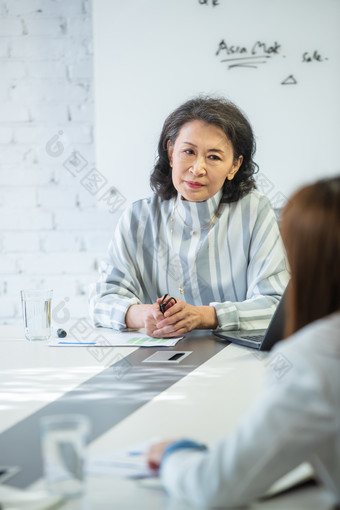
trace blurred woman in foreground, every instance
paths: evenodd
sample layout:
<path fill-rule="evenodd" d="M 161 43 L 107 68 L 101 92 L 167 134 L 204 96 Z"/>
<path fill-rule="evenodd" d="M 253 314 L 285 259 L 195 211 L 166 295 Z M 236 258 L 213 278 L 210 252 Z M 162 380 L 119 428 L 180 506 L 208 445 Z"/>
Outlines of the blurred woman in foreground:
<path fill-rule="evenodd" d="M 286 329 L 286 339 L 275 346 L 272 356 L 281 356 L 291 367 L 280 379 L 275 372 L 275 363 L 269 363 L 266 378 L 262 392 L 232 433 L 210 448 L 190 440 L 169 441 L 153 445 L 148 454 L 149 466 L 159 468 L 162 481 L 170 495 L 200 505 L 231 507 L 247 503 L 264 495 L 274 482 L 301 463 L 307 461 L 312 464 L 317 477 L 334 494 L 336 501 L 340 502 L 340 177 L 322 180 L 303 188 L 293 195 L 283 212 L 282 221 L 282 235 L 291 269 Z"/>

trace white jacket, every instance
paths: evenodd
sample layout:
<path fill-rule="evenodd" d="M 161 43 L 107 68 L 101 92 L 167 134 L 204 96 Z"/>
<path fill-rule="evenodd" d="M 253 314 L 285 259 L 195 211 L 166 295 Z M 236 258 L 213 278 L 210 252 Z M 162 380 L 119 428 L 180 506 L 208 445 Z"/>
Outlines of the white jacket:
<path fill-rule="evenodd" d="M 309 461 L 314 467 L 316 474 L 340 502 L 340 312 L 315 322 L 304 328 L 290 338 L 277 344 L 271 355 L 263 390 L 231 435 L 224 438 L 206 452 L 185 449 L 176 451 L 164 459 L 161 470 L 162 482 L 169 493 L 176 497 L 198 505 L 230 507 L 247 503 L 263 495 L 275 481 L 304 461 Z"/>

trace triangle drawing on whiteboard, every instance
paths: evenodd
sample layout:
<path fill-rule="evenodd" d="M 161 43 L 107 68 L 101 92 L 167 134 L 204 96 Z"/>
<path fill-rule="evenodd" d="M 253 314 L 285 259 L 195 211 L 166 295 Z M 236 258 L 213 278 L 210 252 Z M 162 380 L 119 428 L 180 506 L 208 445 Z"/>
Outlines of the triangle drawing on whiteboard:
<path fill-rule="evenodd" d="M 289 75 L 285 80 L 281 82 L 282 85 L 293 84 L 297 84 L 297 82 L 294 76 L 293 75 Z"/>

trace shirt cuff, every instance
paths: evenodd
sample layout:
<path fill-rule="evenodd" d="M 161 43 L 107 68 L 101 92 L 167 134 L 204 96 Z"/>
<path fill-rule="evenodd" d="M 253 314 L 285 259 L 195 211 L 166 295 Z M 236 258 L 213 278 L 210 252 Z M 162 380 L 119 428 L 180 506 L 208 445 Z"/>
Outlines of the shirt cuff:
<path fill-rule="evenodd" d="M 199 451 L 203 451 L 207 450 L 207 446 L 201 443 L 199 443 L 195 441 L 187 439 L 183 439 L 170 444 L 165 450 L 162 457 L 161 462 L 161 467 L 166 459 L 173 453 L 178 450 L 185 449 L 191 449 Z"/>
<path fill-rule="evenodd" d="M 218 326 L 216 330 L 222 329 L 225 330 L 236 330 L 240 328 L 239 319 L 239 312 L 235 304 L 231 302 L 225 303 L 211 302 L 208 306 L 213 306 L 215 309 L 218 321 Z"/>

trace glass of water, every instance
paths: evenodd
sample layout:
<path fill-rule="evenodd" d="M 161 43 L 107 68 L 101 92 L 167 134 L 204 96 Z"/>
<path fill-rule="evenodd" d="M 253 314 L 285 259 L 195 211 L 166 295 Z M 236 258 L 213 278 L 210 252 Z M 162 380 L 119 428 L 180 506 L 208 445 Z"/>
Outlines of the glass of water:
<path fill-rule="evenodd" d="M 68 498 L 78 497 L 84 492 L 84 467 L 86 446 L 88 442 L 90 427 L 89 421 L 86 416 L 78 414 L 69 414 L 67 415 L 54 415 L 46 416 L 41 419 L 41 441 L 44 471 L 44 477 L 47 490 L 51 493 L 61 495 Z"/>
<path fill-rule="evenodd" d="M 51 334 L 51 312 L 52 290 L 21 290 L 21 299 L 23 312 L 25 336 L 29 341 L 38 340 L 46 340 L 50 338 Z"/>

